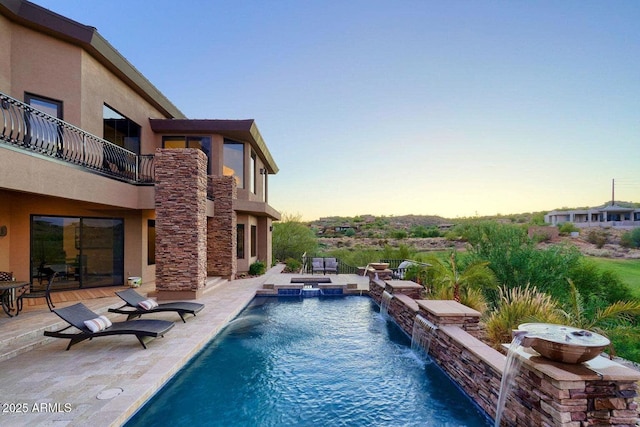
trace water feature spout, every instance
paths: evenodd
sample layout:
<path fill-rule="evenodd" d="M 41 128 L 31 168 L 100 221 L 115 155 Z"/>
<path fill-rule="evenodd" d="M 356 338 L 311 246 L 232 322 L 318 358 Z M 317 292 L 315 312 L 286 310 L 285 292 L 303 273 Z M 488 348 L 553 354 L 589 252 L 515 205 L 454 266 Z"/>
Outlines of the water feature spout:
<path fill-rule="evenodd" d="M 591 360 L 599 355 L 610 343 L 609 339 L 596 333 L 577 328 L 560 325 L 540 323 L 524 323 L 512 332 L 514 338 L 520 337 L 522 346 L 532 348 L 545 357 L 556 361 L 575 364 Z"/>
<path fill-rule="evenodd" d="M 521 330 L 512 330 L 512 342 L 516 341 L 517 342 L 524 347 L 531 347 L 532 343 L 535 341 L 536 337 L 530 335 L 529 331 Z"/>

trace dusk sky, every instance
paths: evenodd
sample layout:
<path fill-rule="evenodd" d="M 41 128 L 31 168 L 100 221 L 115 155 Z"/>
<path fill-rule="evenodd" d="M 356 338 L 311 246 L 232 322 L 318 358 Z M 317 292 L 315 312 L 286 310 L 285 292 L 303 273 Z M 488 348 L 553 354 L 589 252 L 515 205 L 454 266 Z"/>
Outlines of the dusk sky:
<path fill-rule="evenodd" d="M 270 178 L 270 205 L 281 212 L 311 220 L 330 215 L 440 215 L 449 218 L 542 211 L 565 207 L 595 206 L 611 199 L 612 179 L 616 180 L 615 199 L 640 203 L 640 1 L 338 1 L 90 0 L 35 0 L 37 4 L 86 25 L 93 26 L 189 118 L 254 119 L 281 171 Z"/>

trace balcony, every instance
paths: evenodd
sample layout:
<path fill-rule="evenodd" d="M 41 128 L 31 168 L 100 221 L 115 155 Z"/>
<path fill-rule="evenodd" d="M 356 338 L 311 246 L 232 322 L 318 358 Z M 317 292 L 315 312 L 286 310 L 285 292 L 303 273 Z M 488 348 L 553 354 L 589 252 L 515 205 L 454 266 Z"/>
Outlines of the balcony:
<path fill-rule="evenodd" d="M 139 155 L 82 130 L 66 122 L 51 116 L 7 95 L 0 93 L 0 146 L 33 154 L 37 156 L 70 164 L 113 179 L 137 185 L 153 185 L 155 180 L 154 175 L 154 155 Z"/>

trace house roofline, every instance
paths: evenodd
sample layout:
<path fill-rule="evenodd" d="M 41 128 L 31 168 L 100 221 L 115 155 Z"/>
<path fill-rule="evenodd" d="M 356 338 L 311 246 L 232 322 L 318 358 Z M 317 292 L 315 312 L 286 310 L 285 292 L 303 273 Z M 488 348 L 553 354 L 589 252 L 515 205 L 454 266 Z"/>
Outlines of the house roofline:
<path fill-rule="evenodd" d="M 108 69 L 115 74 L 155 107 L 168 117 L 184 118 L 185 115 L 104 38 L 99 34 L 96 28 L 82 24 L 25 0 L 0 0 L 0 13 L 10 20 L 32 29 L 80 47 L 89 53 Z"/>
<path fill-rule="evenodd" d="M 260 156 L 265 164 L 266 168 L 270 174 L 276 174 L 279 170 L 258 129 L 254 119 L 235 120 L 215 119 L 150 119 L 151 128 L 154 132 L 163 134 L 174 133 L 183 135 L 190 134 L 201 134 L 205 133 L 214 134 L 218 134 L 231 139 L 247 142 L 249 142 Z"/>

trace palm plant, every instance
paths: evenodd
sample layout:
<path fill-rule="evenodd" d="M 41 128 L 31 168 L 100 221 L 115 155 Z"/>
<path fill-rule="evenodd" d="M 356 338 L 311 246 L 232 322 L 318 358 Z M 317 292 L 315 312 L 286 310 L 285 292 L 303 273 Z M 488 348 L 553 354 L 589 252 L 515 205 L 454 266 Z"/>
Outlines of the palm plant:
<path fill-rule="evenodd" d="M 562 313 L 566 323 L 571 326 L 587 330 L 591 330 L 601 334 L 606 335 L 613 330 L 620 327 L 629 326 L 633 321 L 635 317 L 640 315 L 640 301 L 618 301 L 603 307 L 597 308 L 591 311 L 586 308 L 583 299 L 573 281 L 568 277 L 569 289 L 569 301 Z"/>
<path fill-rule="evenodd" d="M 452 251 L 447 262 L 435 257 L 429 259 L 428 263 L 431 264 L 429 275 L 434 294 L 445 295 L 450 294 L 455 301 L 461 302 L 461 294 L 468 295 L 470 290 L 481 291 L 497 287 L 497 281 L 494 273 L 488 266 L 489 262 L 474 262 L 462 268 L 458 263 L 456 251 Z"/>

